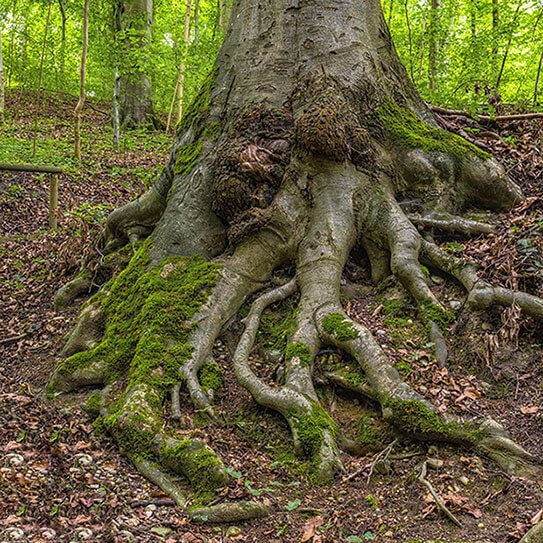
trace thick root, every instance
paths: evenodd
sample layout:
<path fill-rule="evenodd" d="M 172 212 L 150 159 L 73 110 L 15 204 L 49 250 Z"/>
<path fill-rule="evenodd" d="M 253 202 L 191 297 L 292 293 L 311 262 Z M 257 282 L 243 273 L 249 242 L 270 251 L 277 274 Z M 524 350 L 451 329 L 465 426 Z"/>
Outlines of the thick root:
<path fill-rule="evenodd" d="M 301 383 L 292 377 L 300 367 L 311 368 L 313 357 L 309 348 L 301 342 L 291 343 L 286 350 L 287 366 L 287 384 L 279 388 L 269 386 L 254 374 L 249 364 L 249 356 L 254 343 L 261 316 L 266 307 L 276 302 L 283 300 L 294 293 L 297 288 L 295 279 L 284 285 L 262 295 L 254 302 L 248 315 L 244 321 L 245 328 L 233 357 L 236 376 L 238 380 L 253 396 L 258 403 L 281 413 L 289 423 L 297 452 L 312 459 L 316 474 L 320 480 L 329 480 L 341 466 L 335 439 L 335 424 L 318 403 L 312 386 L 303 389 L 305 393 L 299 391 Z M 298 386 L 291 386 L 294 381 Z"/>
<path fill-rule="evenodd" d="M 61 311 L 71 305 L 76 299 L 78 297 L 89 293 L 92 287 L 92 278 L 89 272 L 83 272 L 74 279 L 63 286 L 56 292 L 54 300 L 54 307 L 56 311 Z"/>

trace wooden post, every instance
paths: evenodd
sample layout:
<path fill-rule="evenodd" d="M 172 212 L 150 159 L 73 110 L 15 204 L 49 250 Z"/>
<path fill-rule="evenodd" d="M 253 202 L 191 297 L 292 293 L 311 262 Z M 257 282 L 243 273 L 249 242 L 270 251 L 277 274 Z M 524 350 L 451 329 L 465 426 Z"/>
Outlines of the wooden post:
<path fill-rule="evenodd" d="M 51 166 L 27 164 L 18 164 L 0 163 L 0 171 L 15 171 L 22 172 L 45 173 L 50 174 L 49 189 L 49 229 L 56 229 L 58 226 L 58 198 L 59 180 L 57 174 L 63 173 L 62 168 Z"/>
<path fill-rule="evenodd" d="M 50 175 L 49 190 L 49 229 L 56 229 L 58 226 L 58 191 L 59 183 L 57 175 L 52 174 Z"/>

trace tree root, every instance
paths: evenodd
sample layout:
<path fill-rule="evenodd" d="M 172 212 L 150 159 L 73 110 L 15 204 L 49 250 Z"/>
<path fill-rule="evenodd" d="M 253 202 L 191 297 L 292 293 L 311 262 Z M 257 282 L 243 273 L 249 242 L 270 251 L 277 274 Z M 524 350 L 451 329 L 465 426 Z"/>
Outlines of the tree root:
<path fill-rule="evenodd" d="M 56 292 L 54 300 L 54 307 L 56 311 L 60 311 L 70 306 L 75 300 L 79 296 L 89 293 L 92 287 L 92 278 L 88 272 L 85 272 L 63 286 Z"/>
<path fill-rule="evenodd" d="M 191 500 L 187 492 L 183 492 L 183 481 L 162 471 L 150 461 L 137 457 L 130 457 L 136 468 L 143 476 L 156 485 L 168 495 L 171 496 L 176 505 L 180 507 L 184 513 L 193 520 L 206 523 L 221 523 L 238 522 L 265 517 L 272 512 L 271 506 L 265 502 L 251 501 L 228 502 L 206 507 L 198 506 L 191 506 Z"/>
<path fill-rule="evenodd" d="M 440 213 L 434 212 L 428 215 L 420 216 L 410 215 L 409 218 L 416 226 L 433 229 L 442 230 L 446 232 L 455 233 L 467 236 L 476 236 L 482 234 L 488 234 L 494 232 L 494 227 L 488 224 L 463 218 L 463 217 L 453 215 L 446 213 Z"/>

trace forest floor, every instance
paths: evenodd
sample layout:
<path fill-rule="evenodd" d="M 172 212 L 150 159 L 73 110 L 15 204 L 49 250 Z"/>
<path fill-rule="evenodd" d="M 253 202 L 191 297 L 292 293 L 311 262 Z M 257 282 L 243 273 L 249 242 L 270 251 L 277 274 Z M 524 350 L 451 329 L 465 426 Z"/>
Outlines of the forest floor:
<path fill-rule="evenodd" d="M 93 104 L 85 110 L 82 165 L 71 160 L 73 98 L 45 94 L 39 109 L 34 96 L 16 91 L 10 94 L 6 109 L 15 113 L 0 129 L 0 162 L 41 162 L 61 165 L 67 169 L 60 177 L 59 230 L 47 231 L 47 176 L 0 173 L 0 541 L 201 542 L 285 542 L 514 543 L 543 515 L 543 487 L 537 483 L 503 474 L 495 464 L 470 452 L 440 445 L 431 447 L 407 441 L 398 443 L 388 460 L 371 469 L 376 453 L 359 458 L 344 456 L 345 471 L 332 485 L 316 486 L 310 481 L 303 463 L 290 456 L 288 431 L 280 418 L 260 408 L 234 382 L 226 349 L 217 346 L 217 359 L 224 373 L 225 389 L 218 403 L 224 414 L 224 425 L 213 429 L 210 436 L 198 429 L 231 468 L 232 482 L 222 495 L 231 499 L 254 496 L 271 501 L 277 512 L 265 519 L 232 526 L 206 526 L 190 522 L 179 510 L 164 503 L 164 495 L 139 475 L 108 436 L 93 434 L 92 421 L 81 408 L 83 393 L 49 402 L 42 393 L 65 337 L 74 323 L 79 308 L 56 314 L 51 303 L 56 289 L 77 273 L 80 262 L 93 250 L 93 241 L 108 212 L 142 192 L 168 158 L 170 139 L 169 135 L 136 133 L 124 135 L 119 149 L 113 148 L 105 105 Z M 394 313 L 388 312 L 380 293 L 370 286 L 363 266 L 350 270 L 345 278 L 346 310 L 369 327 L 414 387 L 440 407 L 461 414 L 478 412 L 497 418 L 530 452 L 543 457 L 543 327 L 519 316 L 515 310 L 489 312 L 476 321 L 457 325 L 458 339 L 450 339 L 451 355 L 447 368 L 439 368 L 408 301 Z M 542 121 L 518 122 L 480 128 L 462 118 L 447 119 L 492 149 L 529 196 L 517 209 L 493 219 L 497 234 L 449 243 L 447 249 L 477 261 L 489 279 L 543 295 L 543 190 Z M 355 435 L 357 422 L 370 407 L 359 401 L 356 405 L 339 390 L 327 394 L 325 403 L 332 415 Z M 443 500 L 464 525 L 459 529 L 440 513 L 427 490 L 411 476 L 418 465 L 429 455 L 438 461 L 427 477 Z M 464 299 L 459 289 L 432 275 L 435 287 L 452 308 Z M 37 134 L 37 157 L 32 159 L 32 134 Z"/>

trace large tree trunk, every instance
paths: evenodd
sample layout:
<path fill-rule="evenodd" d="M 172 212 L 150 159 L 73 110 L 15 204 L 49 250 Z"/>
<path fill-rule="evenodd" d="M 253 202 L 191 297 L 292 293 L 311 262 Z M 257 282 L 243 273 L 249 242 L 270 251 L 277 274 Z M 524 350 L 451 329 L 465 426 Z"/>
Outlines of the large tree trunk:
<path fill-rule="evenodd" d="M 323 346 L 332 345 L 356 362 L 358 377 L 353 381 L 341 367 L 327 373 L 329 380 L 372 398 L 381 408 L 383 417 L 400 431 L 420 439 L 452 442 L 484 452 L 512 473 L 535 474 L 540 467 L 493 422 L 446 420 L 404 381 L 365 327 L 351 320 L 340 305 L 340 281 L 351 250 L 357 242 L 367 250 L 374 281 L 381 281 L 392 273 L 418 305 L 420 315 L 439 346 L 451 318 L 427 284 L 422 264 L 442 270 L 465 285 L 472 309 L 516 303 L 531 316 L 543 317 L 543 302 L 536 297 L 490 286 L 479 280 L 474 269 L 423 238 L 413 223 L 466 233 L 488 231 L 488 226 L 456 216 L 468 205 L 505 210 L 523 199 L 520 191 L 488 154 L 440 128 L 415 90 L 397 56 L 378 0 L 314 0 L 310 2 L 237 0 L 234 5 L 229 30 L 214 71 L 179 126 L 170 162 L 150 192 L 110 215 L 104 239 L 105 251 L 112 254 L 120 247 L 146 240 L 123 273 L 87 304 L 50 384 L 50 391 L 68 391 L 83 385 L 107 385 L 96 404 L 103 423 L 140 470 L 184 504 L 169 472 L 183 473 L 197 488 L 221 486 L 227 478 L 220 459 L 198 439 L 177 442 L 162 424 L 162 403 L 171 393 L 173 414 L 179 416 L 179 388 L 185 386 L 197 411 L 215 417 L 207 377 L 214 344 L 224 326 L 249 299 L 253 301 L 232 359 L 234 374 L 257 402 L 282 414 L 289 424 L 297 452 L 312 458 L 314 471 L 325 480 L 341 468 L 340 431 L 321 405 L 313 383 L 316 355 Z M 262 312 L 269 306 L 299 292 L 296 325 L 284 354 L 285 383 L 269 383 L 255 374 L 249 362 Z M 265 507 L 231 505 L 204 510 L 207 520 L 238 518 L 265 513 Z M 284 284 L 266 290 L 273 272 L 285 263 L 296 267 L 294 277 Z M 59 292 L 58 304 L 73 299 L 79 289 L 74 285 Z M 409 200 L 411 216 L 401 204 Z M 141 459 L 160 464 L 155 469 Z"/>
<path fill-rule="evenodd" d="M 119 71 L 120 109 L 121 123 L 127 128 L 159 127 L 159 123 L 154 110 L 151 94 L 151 86 L 145 69 L 151 37 L 151 30 L 153 18 L 153 0 L 115 0 L 115 21 L 118 40 L 121 50 Z"/>

